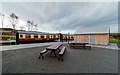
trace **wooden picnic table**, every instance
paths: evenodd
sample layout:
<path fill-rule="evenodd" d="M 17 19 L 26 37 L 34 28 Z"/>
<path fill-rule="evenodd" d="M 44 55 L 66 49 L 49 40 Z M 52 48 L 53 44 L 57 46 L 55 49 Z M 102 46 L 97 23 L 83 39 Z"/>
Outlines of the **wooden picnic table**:
<path fill-rule="evenodd" d="M 70 43 L 70 47 L 72 48 L 79 47 L 86 48 L 84 47 L 89 47 L 89 49 L 92 47 L 88 46 L 85 45 L 90 43 Z"/>
<path fill-rule="evenodd" d="M 63 45 L 60 43 L 56 44 L 53 44 L 45 49 L 47 50 L 51 50 L 50 57 L 52 54 L 53 52 L 56 57 L 56 55 L 55 51 L 59 50 L 60 52 L 60 49 L 59 48 Z"/>
<path fill-rule="evenodd" d="M 70 43 L 71 46 L 85 46 L 86 44 L 90 44 L 88 43 Z"/>
<path fill-rule="evenodd" d="M 90 44 L 88 43 L 70 43 L 73 44 Z"/>

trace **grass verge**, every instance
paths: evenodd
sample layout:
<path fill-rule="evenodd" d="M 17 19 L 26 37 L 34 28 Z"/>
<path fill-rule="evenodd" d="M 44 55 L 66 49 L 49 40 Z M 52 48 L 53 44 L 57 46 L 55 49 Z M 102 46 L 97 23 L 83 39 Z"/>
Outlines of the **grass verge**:
<path fill-rule="evenodd" d="M 114 39 L 116 40 L 111 40 L 108 42 L 113 43 L 120 44 L 120 40 Z"/>

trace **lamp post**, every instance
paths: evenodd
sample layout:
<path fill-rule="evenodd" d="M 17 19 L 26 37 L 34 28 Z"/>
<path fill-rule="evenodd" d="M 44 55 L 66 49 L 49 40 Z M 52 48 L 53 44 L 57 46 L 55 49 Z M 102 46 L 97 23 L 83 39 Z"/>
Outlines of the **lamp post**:
<path fill-rule="evenodd" d="M 69 43 L 69 31 L 68 34 L 68 39 L 67 37 L 68 41 L 68 45 Z"/>

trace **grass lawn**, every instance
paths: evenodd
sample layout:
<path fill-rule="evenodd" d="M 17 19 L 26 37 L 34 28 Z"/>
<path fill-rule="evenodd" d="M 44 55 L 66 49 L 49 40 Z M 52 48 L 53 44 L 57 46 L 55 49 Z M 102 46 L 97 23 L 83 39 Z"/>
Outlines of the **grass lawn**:
<path fill-rule="evenodd" d="M 116 40 L 111 40 L 108 42 L 113 43 L 120 44 L 120 40 L 114 39 Z"/>

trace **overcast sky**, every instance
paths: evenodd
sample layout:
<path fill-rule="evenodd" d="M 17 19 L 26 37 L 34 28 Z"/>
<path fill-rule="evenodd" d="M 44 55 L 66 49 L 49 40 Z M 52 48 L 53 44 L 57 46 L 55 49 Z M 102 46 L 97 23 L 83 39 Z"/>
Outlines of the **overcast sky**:
<path fill-rule="evenodd" d="M 84 28 L 98 26 L 98 27 L 103 26 L 110 26 L 111 28 L 111 32 L 118 32 L 118 3 L 116 2 L 19 2 L 3 2 L 2 5 L 2 11 L 0 11 L 6 15 L 7 18 L 11 13 L 15 13 L 19 18 L 19 23 L 16 27 L 17 29 L 21 29 L 19 27 L 23 25 L 27 31 L 26 25 L 26 21 L 29 20 L 33 21 L 38 24 L 38 31 L 49 32 L 58 32 L 69 33 L 67 32 L 73 33 L 77 31 L 77 30 L 84 29 Z M 6 21 L 4 24 L 5 27 L 10 27 L 10 22 L 9 24 L 6 17 Z"/>

